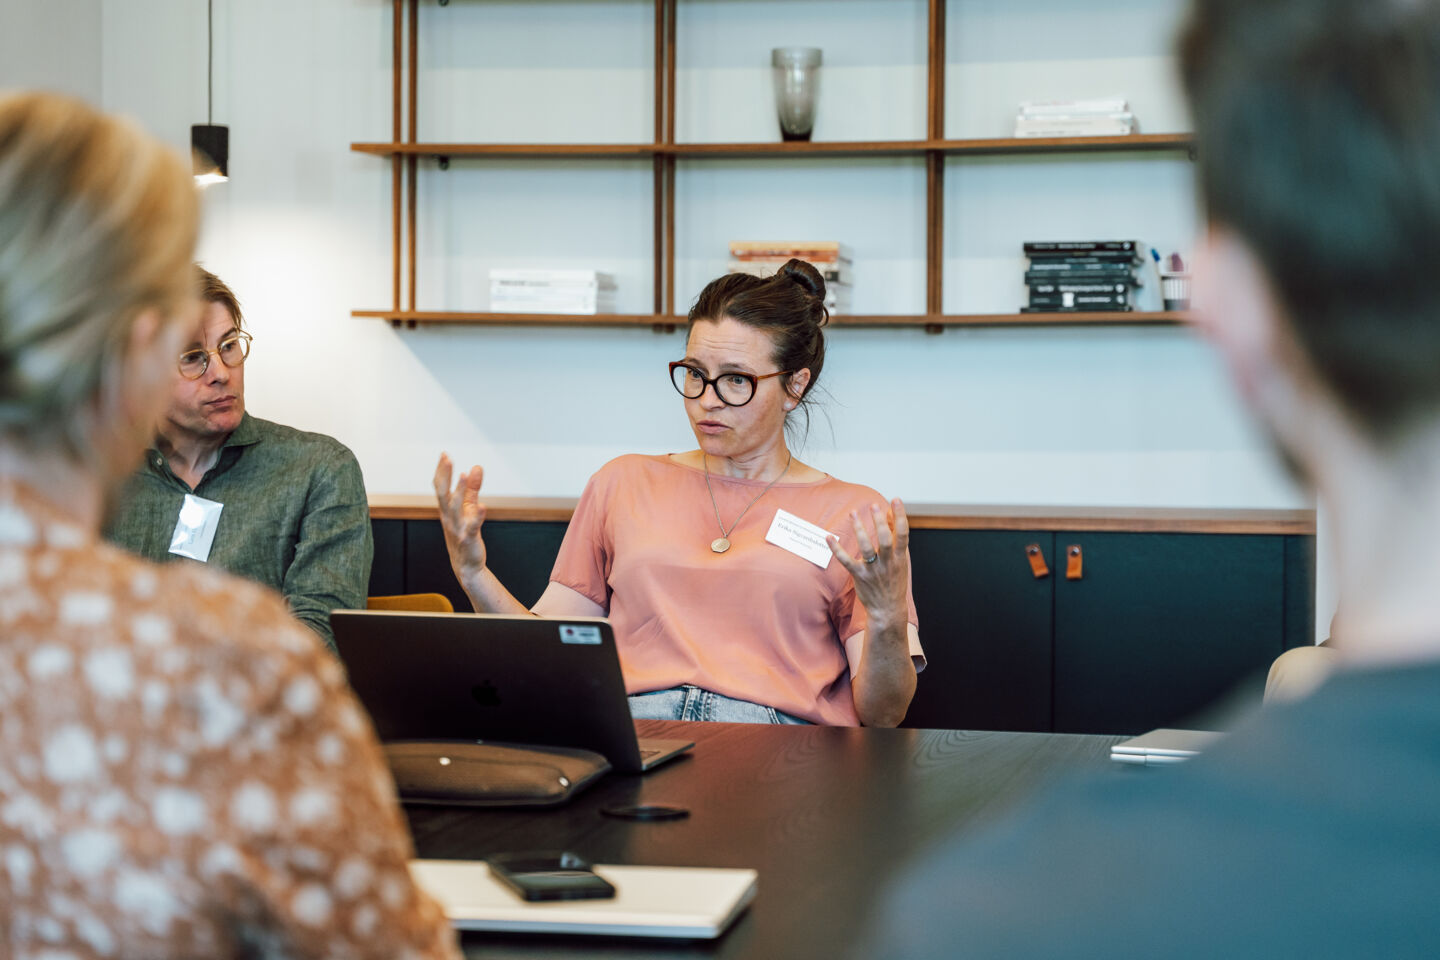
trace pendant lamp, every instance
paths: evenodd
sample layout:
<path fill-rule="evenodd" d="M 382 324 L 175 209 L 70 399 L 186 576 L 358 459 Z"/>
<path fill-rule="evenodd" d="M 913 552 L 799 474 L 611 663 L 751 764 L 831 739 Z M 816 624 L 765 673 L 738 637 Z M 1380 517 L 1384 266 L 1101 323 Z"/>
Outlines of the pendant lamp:
<path fill-rule="evenodd" d="M 207 2 L 207 123 L 191 125 L 191 138 L 193 171 L 197 184 L 202 187 L 228 181 L 229 126 L 213 124 L 213 0 Z"/>

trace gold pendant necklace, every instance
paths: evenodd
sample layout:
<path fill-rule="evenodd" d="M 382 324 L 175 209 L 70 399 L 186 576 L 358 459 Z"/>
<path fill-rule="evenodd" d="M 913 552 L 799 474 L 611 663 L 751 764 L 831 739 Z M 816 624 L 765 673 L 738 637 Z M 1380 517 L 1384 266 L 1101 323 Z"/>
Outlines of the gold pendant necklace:
<path fill-rule="evenodd" d="M 733 531 L 748 510 L 772 487 L 788 472 L 793 456 L 787 456 L 787 461 L 785 467 L 777 477 L 768 484 L 746 505 L 727 532 L 718 512 L 718 505 L 715 499 L 710 482 L 710 476 L 708 470 L 708 457 L 702 452 L 702 461 L 705 467 L 705 480 L 715 514 L 716 519 L 721 531 L 721 536 L 713 540 L 710 545 L 710 549 L 717 554 L 722 554 L 730 549 L 731 545 L 728 534 Z"/>

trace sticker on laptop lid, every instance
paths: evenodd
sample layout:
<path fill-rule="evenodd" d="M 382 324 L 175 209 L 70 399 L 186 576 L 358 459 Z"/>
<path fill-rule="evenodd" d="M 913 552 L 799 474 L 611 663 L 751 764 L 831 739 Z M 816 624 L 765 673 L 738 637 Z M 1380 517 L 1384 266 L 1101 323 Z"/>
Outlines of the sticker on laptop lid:
<path fill-rule="evenodd" d="M 591 625 L 561 624 L 558 629 L 562 643 L 570 644 L 597 645 L 602 643 L 600 626 Z"/>

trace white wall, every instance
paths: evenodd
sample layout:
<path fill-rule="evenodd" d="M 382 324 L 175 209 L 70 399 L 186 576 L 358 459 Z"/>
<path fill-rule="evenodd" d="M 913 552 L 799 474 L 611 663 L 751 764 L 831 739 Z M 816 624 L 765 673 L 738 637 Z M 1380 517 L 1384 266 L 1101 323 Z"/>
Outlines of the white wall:
<path fill-rule="evenodd" d="M 254 412 L 338 435 L 358 452 L 373 491 L 423 493 L 438 449 L 486 464 L 492 493 L 574 495 L 601 461 L 623 452 L 684 449 L 692 439 L 660 368 L 682 352 L 681 337 L 642 330 L 424 329 L 400 332 L 348 312 L 389 303 L 389 165 L 348 151 L 349 141 L 389 139 L 389 6 L 377 0 L 216 0 L 216 120 L 232 125 L 232 182 L 210 191 L 203 258 L 239 291 L 258 339 L 248 381 Z M 822 468 L 916 501 L 1242 506 L 1300 505 L 1239 410 L 1210 351 L 1186 330 L 1089 329 L 834 331 L 825 382 L 832 400 L 804 455 Z M 538 3 L 456 1 L 446 8 L 422 5 L 421 139 L 641 141 L 651 135 L 650 6 L 645 0 L 550 0 Z M 784 42 L 825 47 L 824 91 L 816 138 L 914 136 L 923 133 L 925 4 L 919 0 L 684 1 L 680 25 L 679 126 L 682 139 L 773 138 L 767 50 Z M 456 162 L 446 174 L 421 161 L 420 307 L 484 308 L 487 270 L 494 265 L 552 263 L 604 267 L 621 277 L 620 310 L 649 310 L 650 178 L 646 161 Z M 923 283 L 923 170 L 917 160 L 682 161 L 678 182 L 677 280 L 682 304 L 722 268 L 730 238 L 834 237 L 857 248 L 856 312 L 918 311 Z M 1197 222 L 1183 155 L 951 160 L 947 170 L 947 310 L 1014 310 L 1023 297 L 1021 240 L 1040 237 L 1137 236 L 1167 249 L 1186 249 Z M 1002 135 L 1020 96 L 1125 92 L 1149 131 L 1185 128 L 1166 49 L 1179 3 L 1100 0 L 1079 13 L 1062 0 L 952 1 L 947 125 L 953 135 Z M 196 0 L 104 0 L 104 100 L 180 146 L 204 111 L 204 5 Z"/>
<path fill-rule="evenodd" d="M 99 102 L 101 95 L 101 59 L 102 55 L 101 0 L 0 0 L 0 90 L 23 87 L 45 89 L 70 94 L 92 102 Z"/>
<path fill-rule="evenodd" d="M 685 450 L 694 443 L 661 368 L 684 351 L 681 337 L 640 330 L 469 328 L 398 330 L 348 313 L 390 303 L 389 162 L 349 152 L 350 141 L 390 139 L 390 5 L 379 0 L 215 0 L 215 120 L 231 125 L 231 182 L 209 190 L 202 258 L 238 290 L 258 341 L 246 374 L 254 413 L 338 436 L 358 453 L 372 492 L 425 492 L 438 450 L 487 465 L 487 488 L 496 495 L 574 495 L 603 460 L 627 451 Z M 1186 329 L 1072 329 L 834 330 L 823 383 L 831 399 L 802 455 L 821 468 L 916 502 L 1287 507 L 1304 505 L 1240 410 L 1212 352 Z M 443 10 L 427 0 L 421 9 L 421 139 L 648 141 L 652 122 L 650 0 L 455 0 Z M 774 138 L 768 49 L 798 43 L 825 48 L 817 139 L 913 137 L 924 135 L 924 0 L 682 0 L 677 124 L 683 141 Z M 548 161 L 420 163 L 420 307 L 483 310 L 490 266 L 555 264 L 606 268 L 619 276 L 621 311 L 650 310 L 650 186 L 649 161 Z M 678 177 L 677 280 L 681 305 L 723 267 L 729 239 L 835 238 L 857 250 L 855 312 L 919 312 L 924 300 L 924 172 L 919 160 L 872 159 L 681 160 Z M 1023 302 L 1022 240 L 1114 235 L 1186 252 L 1198 226 L 1187 158 L 1172 153 L 1020 158 L 953 158 L 947 163 L 945 309 L 956 312 L 1010 311 Z M 1182 0 L 950 0 L 946 128 L 951 136 L 1004 136 L 1021 97 L 1126 94 L 1148 133 L 1187 129 L 1168 49 Z M 95 3 L 0 3 L 6 26 L 0 49 L 30 50 L 28 60 L 0 60 L 0 81 L 49 83 L 69 76 L 93 99 L 98 59 L 100 100 L 184 150 L 190 124 L 205 120 L 205 4 L 200 0 L 98 0 L 100 57 L 58 54 L 95 45 Z"/>

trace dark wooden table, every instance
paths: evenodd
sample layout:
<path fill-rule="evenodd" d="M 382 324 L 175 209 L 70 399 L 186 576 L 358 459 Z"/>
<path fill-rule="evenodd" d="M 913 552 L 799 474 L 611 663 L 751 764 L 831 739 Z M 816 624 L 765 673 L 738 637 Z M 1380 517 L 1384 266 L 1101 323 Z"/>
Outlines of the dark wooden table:
<path fill-rule="evenodd" d="M 891 873 L 940 836 L 994 819 L 1055 775 L 1084 768 L 1109 770 L 1108 747 L 1120 737 L 902 729 L 896 730 L 639 721 L 641 735 L 695 740 L 695 751 L 644 776 L 608 776 L 566 806 L 538 811 L 408 807 L 407 812 L 419 857 L 475 860 L 503 850 L 571 849 L 598 863 L 756 868 L 759 872 L 758 897 L 730 931 L 715 942 L 467 934 L 462 942 L 468 957 L 723 957 L 778 958 L 834 956 L 853 940 L 873 899 Z M 689 808 L 691 817 L 677 821 L 633 822 L 602 816 L 601 807 L 635 803 L 664 803 Z"/>

